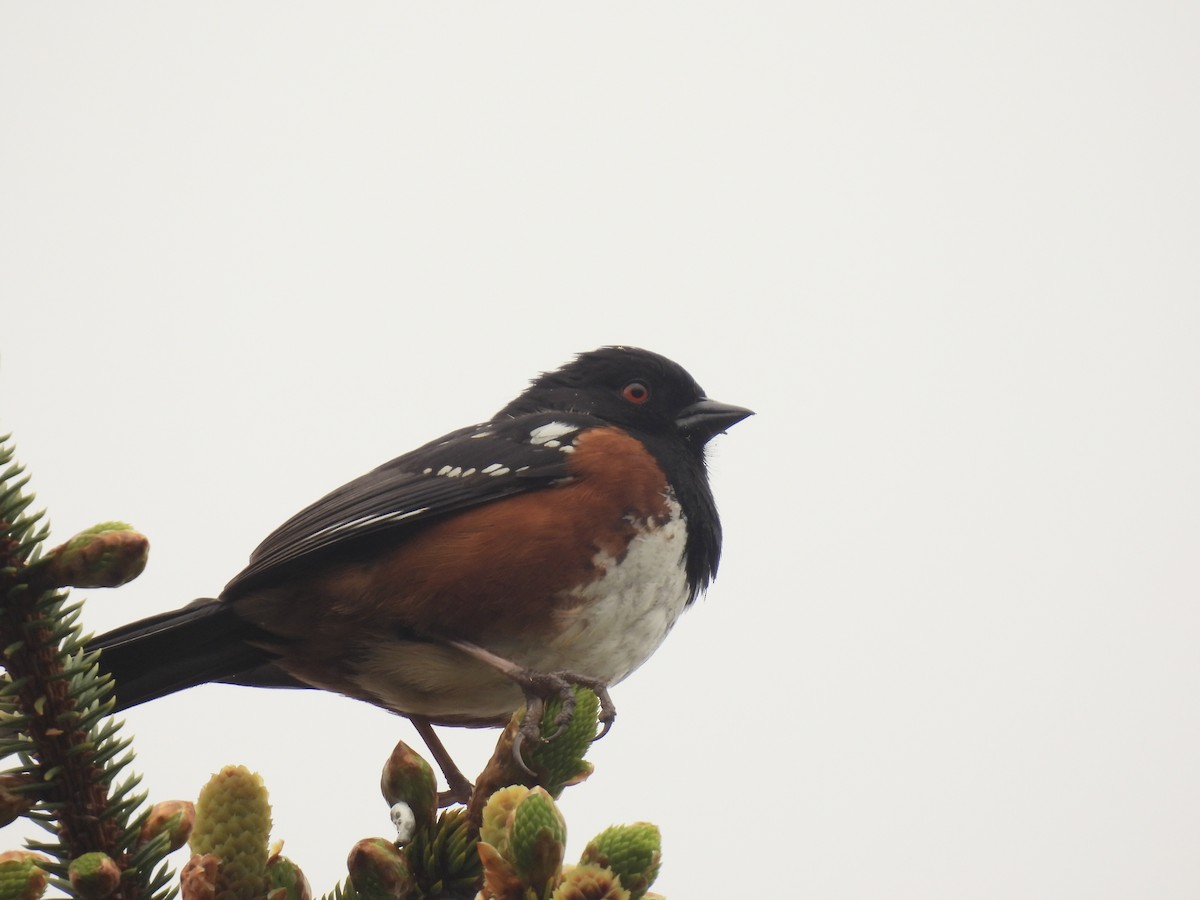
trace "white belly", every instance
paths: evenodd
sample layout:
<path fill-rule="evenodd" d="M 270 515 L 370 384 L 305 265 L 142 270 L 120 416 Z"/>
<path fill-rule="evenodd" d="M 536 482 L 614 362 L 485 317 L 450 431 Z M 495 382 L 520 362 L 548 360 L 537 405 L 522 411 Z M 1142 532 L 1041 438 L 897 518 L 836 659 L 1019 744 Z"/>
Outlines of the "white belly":
<path fill-rule="evenodd" d="M 599 678 L 609 685 L 619 682 L 645 662 L 660 645 L 684 609 L 690 593 L 685 569 L 686 525 L 677 504 L 671 501 L 671 517 L 665 524 L 649 527 L 634 539 L 621 559 L 599 553 L 594 560 L 602 576 L 564 596 L 556 638 L 538 642 L 511 640 L 485 643 L 487 650 L 526 669 L 544 672 L 567 672 Z M 387 707 L 439 721 L 503 719 L 524 704 L 521 692 L 510 680 L 492 668 L 457 651 L 435 644 L 401 642 L 381 636 L 379 642 L 367 648 L 355 681 Z"/>

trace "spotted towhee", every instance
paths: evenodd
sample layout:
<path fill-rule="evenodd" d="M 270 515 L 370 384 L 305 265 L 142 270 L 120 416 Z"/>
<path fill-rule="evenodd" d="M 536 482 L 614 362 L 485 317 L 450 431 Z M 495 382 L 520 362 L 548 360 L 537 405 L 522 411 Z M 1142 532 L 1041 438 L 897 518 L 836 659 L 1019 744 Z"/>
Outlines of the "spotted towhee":
<path fill-rule="evenodd" d="M 541 377 L 489 421 L 452 432 L 343 485 L 291 518 L 267 538 L 221 595 L 117 629 L 94 640 L 103 668 L 115 676 L 118 710 L 205 682 L 326 689 L 375 704 L 412 719 L 445 772 L 452 792 L 461 799 L 470 789 L 432 732 L 432 725 L 502 726 L 524 700 L 537 714 L 548 696 L 572 697 L 571 684 L 585 685 L 598 691 L 605 731 L 616 714 L 605 688 L 624 679 L 654 652 L 682 612 L 716 575 L 722 532 L 706 474 L 705 443 L 752 412 L 708 399 L 687 371 L 662 356 L 635 348 L 609 347 L 587 353 Z M 525 738 L 536 737 L 540 715 L 530 715 Z"/>

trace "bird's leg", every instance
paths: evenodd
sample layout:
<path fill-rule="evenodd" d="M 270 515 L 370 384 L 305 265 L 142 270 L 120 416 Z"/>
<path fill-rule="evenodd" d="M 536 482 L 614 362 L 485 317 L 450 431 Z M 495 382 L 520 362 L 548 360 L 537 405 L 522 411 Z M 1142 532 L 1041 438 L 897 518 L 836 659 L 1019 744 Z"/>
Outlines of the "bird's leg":
<path fill-rule="evenodd" d="M 438 794 L 438 807 L 445 807 L 455 803 L 468 804 L 473 790 L 473 785 L 461 772 L 452 759 L 438 736 L 429 720 L 418 716 L 408 716 L 410 720 L 430 751 L 447 781 L 448 790 Z"/>
<path fill-rule="evenodd" d="M 490 666 L 516 683 L 521 689 L 526 699 L 526 714 L 513 743 L 513 755 L 519 767 L 530 774 L 534 774 L 523 761 L 520 750 L 525 740 L 546 742 L 554 740 L 565 730 L 573 715 L 576 703 L 572 686 L 577 685 L 588 688 L 596 694 L 600 702 L 599 720 L 602 728 L 593 740 L 597 740 L 607 734 L 616 716 L 616 710 L 609 695 L 606 682 L 601 679 L 565 671 L 549 673 L 526 669 L 475 644 L 459 640 L 447 640 L 445 643 Z M 556 696 L 562 701 L 562 706 L 554 721 L 556 731 L 547 737 L 541 736 L 540 725 L 547 699 Z"/>

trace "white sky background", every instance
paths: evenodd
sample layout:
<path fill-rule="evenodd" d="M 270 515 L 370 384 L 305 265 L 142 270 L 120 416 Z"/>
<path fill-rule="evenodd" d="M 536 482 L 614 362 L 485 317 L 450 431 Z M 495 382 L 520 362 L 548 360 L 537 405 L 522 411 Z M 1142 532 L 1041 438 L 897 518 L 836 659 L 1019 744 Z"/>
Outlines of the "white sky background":
<path fill-rule="evenodd" d="M 152 537 L 151 565 L 131 587 L 91 596 L 85 620 L 96 631 L 218 591 L 273 526 L 332 487 L 432 437 L 492 414 L 538 372 L 606 342 L 641 344 L 678 359 L 715 397 L 759 411 L 715 443 L 711 470 L 728 537 L 719 581 L 648 664 L 614 692 L 621 717 L 593 754 L 597 775 L 564 799 L 575 857 L 588 837 L 614 821 L 654 820 L 664 829 L 665 867 L 657 888 L 675 898 L 732 896 L 770 884 L 769 895 L 832 898 L 1184 898 L 1200 894 L 1200 573 L 1200 179 L 1200 11 L 1189 3 L 918 3 L 315 4 L 311 3 L 0 3 L 0 430 L 12 430 L 60 539 L 99 520 L 126 518 Z M 127 714 L 154 798 L 193 797 L 212 770 L 237 761 L 264 773 L 280 837 L 321 893 L 331 888 L 355 839 L 390 832 L 377 774 L 397 738 L 419 743 L 405 721 L 338 697 L 205 687 Z M 468 772 L 481 768 L 495 735 L 455 732 L 446 736 Z"/>

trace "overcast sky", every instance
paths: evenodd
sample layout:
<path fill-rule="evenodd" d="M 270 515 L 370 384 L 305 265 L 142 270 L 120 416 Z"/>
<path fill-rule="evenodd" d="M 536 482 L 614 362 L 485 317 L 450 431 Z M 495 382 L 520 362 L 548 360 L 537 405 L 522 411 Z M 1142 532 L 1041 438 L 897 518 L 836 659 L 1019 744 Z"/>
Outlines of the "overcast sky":
<path fill-rule="evenodd" d="M 621 717 L 593 753 L 594 779 L 565 795 L 572 858 L 606 824 L 649 819 L 664 829 L 663 892 L 677 899 L 755 894 L 829 898 L 1193 898 L 1200 894 L 1200 402 L 1199 9 L 1189 2 L 916 3 L 323 4 L 299 2 L 0 4 L 0 431 L 11 430 L 59 539 L 100 520 L 128 519 L 152 538 L 150 567 L 131 587 L 90 594 L 84 621 L 96 631 L 221 590 L 265 533 L 328 489 L 447 430 L 488 417 L 538 372 L 603 343 L 642 344 L 685 364 L 712 396 L 759 412 L 713 443 L 712 479 L 728 537 L 719 579 L 651 661 L 613 692 Z M 344 856 L 358 838 L 390 832 L 377 774 L 397 738 L 419 743 L 407 722 L 340 697 L 205 687 L 128 713 L 146 783 L 156 799 L 193 798 L 210 773 L 231 762 L 261 770 L 273 795 L 277 835 L 322 893 L 344 874 Z M 454 731 L 446 739 L 469 773 L 482 767 L 495 735 Z"/>

